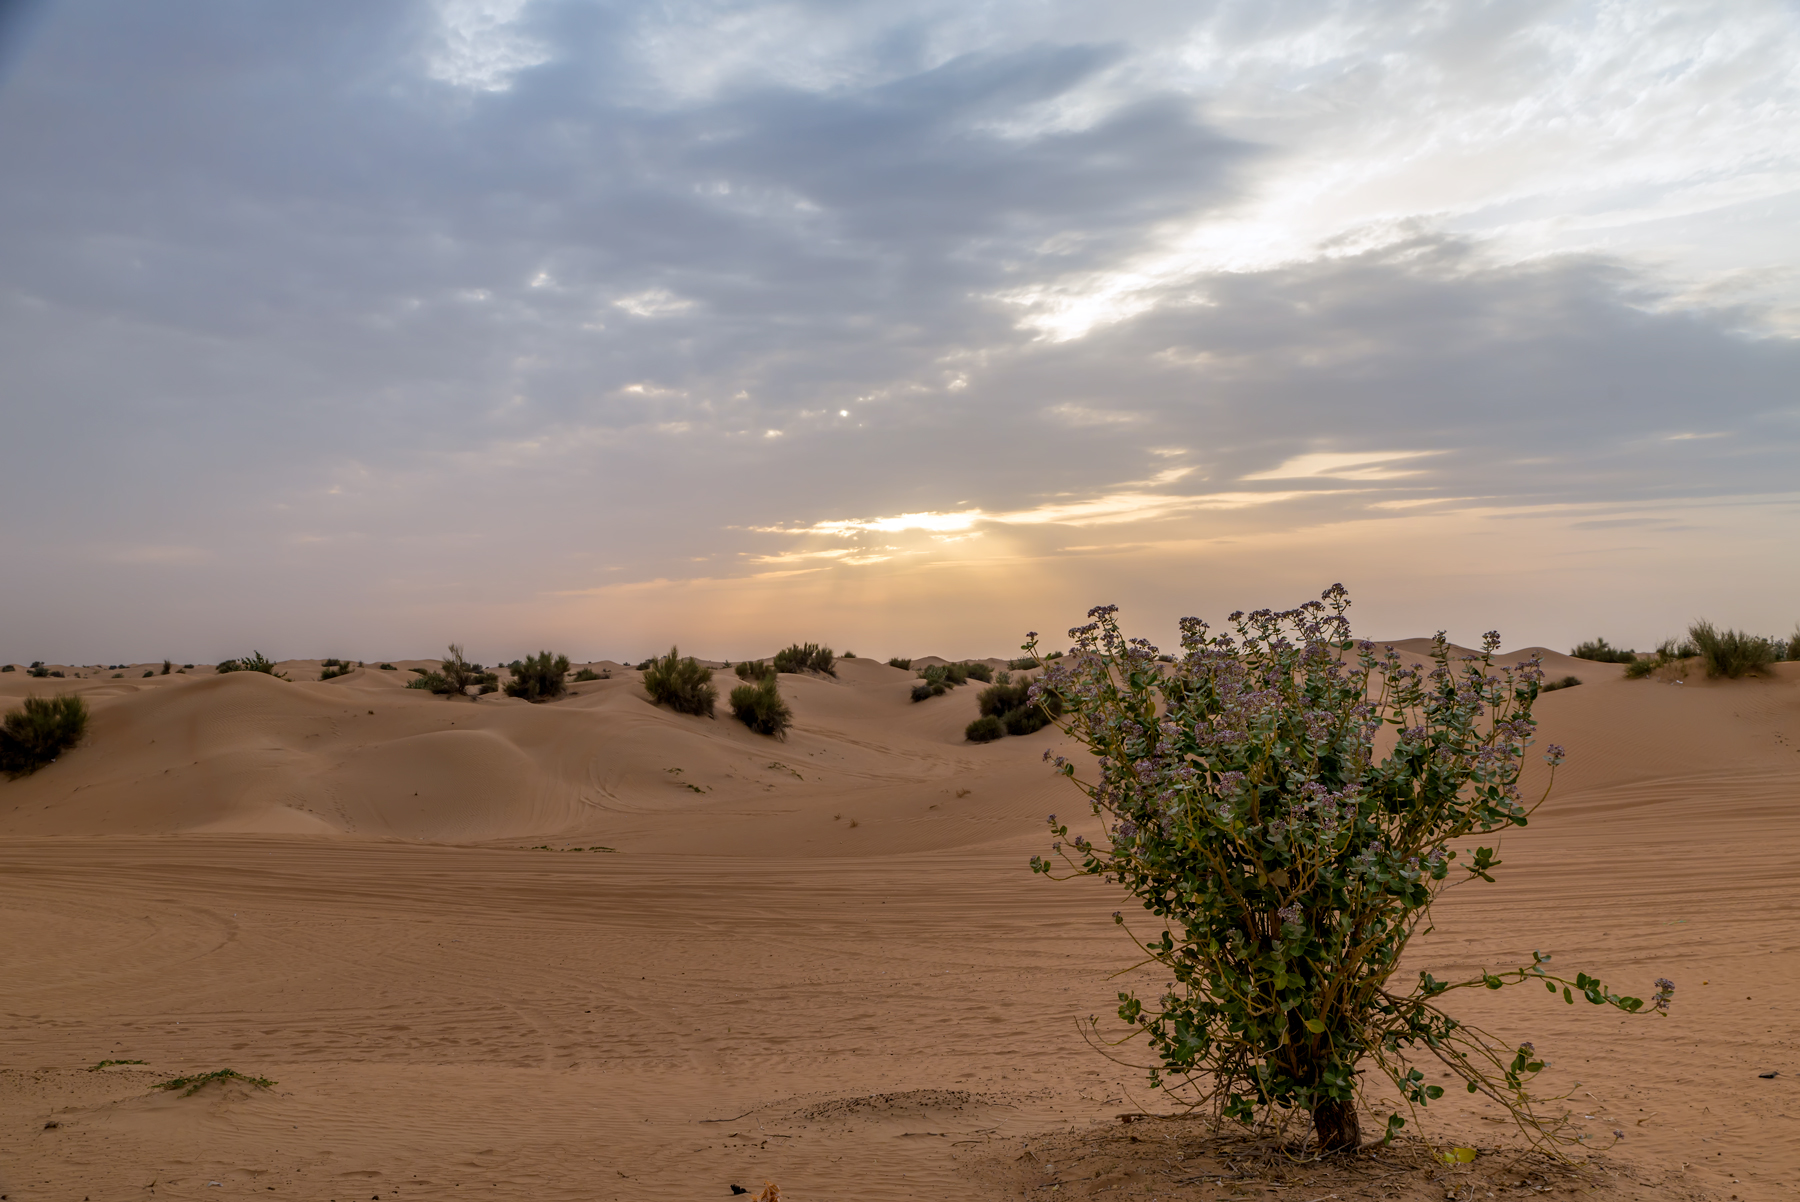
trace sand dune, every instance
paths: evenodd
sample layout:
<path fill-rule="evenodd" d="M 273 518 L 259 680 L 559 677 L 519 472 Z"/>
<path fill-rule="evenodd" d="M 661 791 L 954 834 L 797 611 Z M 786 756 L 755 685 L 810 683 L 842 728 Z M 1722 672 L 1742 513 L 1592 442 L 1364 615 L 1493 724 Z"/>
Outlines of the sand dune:
<path fill-rule="evenodd" d="M 1076 1016 L 1107 1012 L 1128 953 L 1107 916 L 1120 902 L 1095 882 L 1053 885 L 1024 871 L 1048 811 L 1079 812 L 1079 797 L 1042 767 L 1044 749 L 1070 750 L 1056 730 L 974 746 L 962 740 L 980 684 L 912 704 L 912 673 L 851 659 L 833 677 L 782 676 L 797 724 L 785 743 L 754 735 L 728 716 L 693 718 L 653 706 L 623 664 L 554 704 L 439 698 L 403 687 L 411 662 L 319 682 L 317 661 L 286 664 L 291 682 L 256 674 L 0 676 L 0 697 L 80 691 L 94 713 L 88 740 L 34 777 L 0 785 L 0 912 L 7 956 L 0 1080 L 0 1192 L 19 1198 L 162 1197 L 720 1197 L 773 1178 L 789 1198 L 1012 1197 L 1058 1180 L 1078 1196 L 1233 1196 L 1155 1163 L 1081 1142 L 1147 1097 L 1141 1079 L 1088 1052 L 1074 1036 Z M 1500 885 L 1452 891 L 1414 959 L 1439 971 L 1511 965 L 1539 946 L 1641 992 L 1657 974 L 1679 982 L 1674 1018 L 1624 1023 L 1510 992 L 1473 999 L 1476 1017 L 1548 1047 L 1589 1128 L 1629 1136 L 1604 1162 L 1626 1176 L 1593 1179 L 1614 1197 L 1778 1198 L 1800 1194 L 1794 858 L 1800 847 L 1800 664 L 1745 681 L 1624 681 L 1621 668 L 1544 653 L 1547 672 L 1584 681 L 1540 700 L 1541 736 L 1571 750 L 1552 798 L 1529 829 L 1507 837 Z M 271 1092 L 234 1084 L 185 1099 L 148 1088 L 171 1075 L 227 1067 L 279 1081 Z M 1495 1144 L 1491 1113 L 1452 1105 L 1438 1120 L 1451 1135 Z M 1266 1196 L 1312 1198 L 1302 1182 Z M 102 1059 L 150 1061 L 87 1072 Z"/>

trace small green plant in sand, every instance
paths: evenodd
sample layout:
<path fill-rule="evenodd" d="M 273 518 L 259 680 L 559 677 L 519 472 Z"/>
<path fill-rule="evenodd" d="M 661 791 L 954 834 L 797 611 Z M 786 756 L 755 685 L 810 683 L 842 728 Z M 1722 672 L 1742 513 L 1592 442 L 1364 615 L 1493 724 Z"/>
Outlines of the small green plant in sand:
<path fill-rule="evenodd" d="M 0 673 L 8 673 L 16 671 L 16 665 L 8 663 L 0 667 Z"/>
<path fill-rule="evenodd" d="M 1111 605 L 1092 609 L 1069 657 L 1032 685 L 1033 696 L 1062 699 L 1061 729 L 1095 756 L 1092 780 L 1058 756 L 1055 770 L 1077 784 L 1105 826 L 1095 842 L 1051 816 L 1052 854 L 1065 868 L 1121 886 L 1152 918 L 1143 935 L 1114 913 L 1167 987 L 1154 997 L 1122 990 L 1117 1013 L 1128 1030 L 1112 1047 L 1137 1039 L 1148 1047 L 1150 1082 L 1218 1120 L 1277 1123 L 1307 1113 L 1321 1153 L 1358 1147 L 1365 1065 L 1391 1080 L 1410 1113 L 1443 1095 L 1417 1063 L 1423 1060 L 1504 1108 L 1531 1143 L 1553 1153 L 1583 1138 L 1532 1089 L 1544 1062 L 1532 1044 L 1502 1039 L 1447 1013 L 1442 1001 L 1452 991 L 1536 982 L 1572 1005 L 1576 997 L 1626 1013 L 1667 1013 L 1675 985 L 1660 979 L 1650 1007 L 1586 974 L 1558 975 L 1543 952 L 1521 967 L 1444 982 L 1423 971 L 1410 985 L 1392 979 L 1413 935 L 1428 928 L 1432 904 L 1450 879 L 1493 881 L 1495 847 L 1466 845 L 1525 824 L 1544 798 L 1525 801 L 1519 789 L 1542 673 L 1536 660 L 1496 668 L 1497 632 L 1456 663 L 1441 631 L 1421 668 L 1350 634 L 1348 592 L 1336 586 L 1296 610 L 1231 615 L 1236 634 L 1214 634 L 1197 618 L 1181 620 L 1181 655 L 1165 666 L 1150 642 L 1123 636 Z M 1391 727 L 1392 750 L 1377 758 L 1377 737 Z M 1053 860 L 1034 856 L 1033 871 L 1054 874 Z M 1551 780 L 1564 752 L 1550 745 Z M 1388 1138 L 1407 1121 L 1390 1112 Z"/>
<path fill-rule="evenodd" d="M 1579 644 L 1569 652 L 1570 657 L 1598 662 L 1629 664 L 1636 661 L 1638 655 L 1635 651 L 1611 647 L 1605 638 L 1597 638 Z"/>
<path fill-rule="evenodd" d="M 1546 681 L 1541 685 L 1540 692 L 1547 693 L 1581 685 L 1581 679 L 1571 674 L 1554 681 Z"/>
<path fill-rule="evenodd" d="M 7 712 L 0 722 L 0 772 L 12 780 L 31 774 L 51 763 L 77 744 L 86 732 L 89 714 L 85 703 L 79 696 L 67 695 L 53 698 L 26 697 L 18 709 Z"/>
<path fill-rule="evenodd" d="M 740 679 L 752 682 L 775 678 L 777 670 L 773 664 L 759 660 L 755 661 L 741 661 L 734 666 L 734 672 Z"/>
<path fill-rule="evenodd" d="M 965 661 L 954 663 L 926 666 L 917 673 L 923 683 L 914 686 L 911 695 L 913 701 L 917 702 L 942 695 L 949 689 L 961 686 L 972 678 L 990 683 L 993 679 L 992 667 L 983 663 Z"/>
<path fill-rule="evenodd" d="M 970 722 L 965 729 L 965 739 L 970 742 L 981 743 L 994 741 L 1005 737 L 1007 732 L 1002 722 L 997 718 L 990 715 L 984 715 Z"/>
<path fill-rule="evenodd" d="M 911 670 L 912 662 L 911 658 L 893 657 L 886 661 L 887 665 L 893 667 L 903 670 Z"/>
<path fill-rule="evenodd" d="M 239 1081 L 258 1088 L 267 1089 L 278 1083 L 270 1079 L 246 1075 L 228 1068 L 209 1073 L 186 1077 L 178 1077 L 153 1085 L 155 1089 L 169 1091 L 181 1090 L 184 1097 L 191 1096 L 209 1084 L 216 1083 L 223 1084 L 228 1081 Z"/>
<path fill-rule="evenodd" d="M 325 681 L 348 675 L 354 670 L 355 664 L 334 657 L 321 660 L 321 669 L 320 680 Z"/>
<path fill-rule="evenodd" d="M 146 1061 L 139 1059 L 105 1059 L 90 1067 L 87 1071 L 96 1072 L 112 1066 L 127 1066 L 146 1065 Z"/>
<path fill-rule="evenodd" d="M 835 656 L 830 648 L 809 642 L 804 644 L 794 644 L 777 652 L 773 658 L 773 666 L 777 672 L 794 674 L 811 671 L 835 676 Z"/>
<path fill-rule="evenodd" d="M 505 686 L 505 691 L 508 696 L 539 703 L 556 700 L 566 693 L 566 676 L 570 667 L 567 655 L 554 655 L 546 650 L 535 655 L 509 665 L 510 677 Z M 595 678 L 591 672 L 588 679 Z"/>
<path fill-rule="evenodd" d="M 497 691 L 499 687 L 497 672 L 485 670 L 483 664 L 467 662 L 461 645 L 451 644 L 447 647 L 448 655 L 442 660 L 438 672 L 420 668 L 411 669 L 418 677 L 407 684 L 407 688 L 427 691 L 440 695 L 450 696 L 466 694 L 472 687 L 480 696 Z"/>
<path fill-rule="evenodd" d="M 1012 683 L 1009 674 L 1003 673 L 1001 681 L 982 691 L 978 699 L 981 716 L 969 725 L 965 735 L 972 741 L 986 741 L 997 736 L 990 733 L 996 725 L 1001 734 L 1029 735 L 1048 725 L 1061 714 L 1060 699 L 1053 693 L 1032 697 L 1028 680 Z M 978 729 L 984 737 L 977 738 Z"/>
<path fill-rule="evenodd" d="M 606 679 L 610 679 L 610 673 L 597 673 L 590 667 L 583 667 L 573 675 L 572 680 L 576 683 L 584 683 Z"/>
<path fill-rule="evenodd" d="M 276 671 L 276 664 L 258 651 L 254 651 L 248 656 L 219 662 L 215 668 L 216 673 L 223 674 L 238 672 L 250 672 L 266 674 L 279 679 L 287 679 L 286 675 Z"/>
<path fill-rule="evenodd" d="M 757 733 L 784 740 L 792 722 L 792 712 L 778 692 L 778 676 L 769 675 L 754 683 L 749 683 L 735 687 L 728 696 L 734 716 Z"/>
<path fill-rule="evenodd" d="M 701 665 L 692 657 L 682 657 L 677 647 L 672 646 L 667 655 L 647 661 L 643 679 L 645 689 L 655 704 L 665 705 L 679 713 L 710 717 L 714 716 L 718 690 L 711 682 L 712 670 Z"/>

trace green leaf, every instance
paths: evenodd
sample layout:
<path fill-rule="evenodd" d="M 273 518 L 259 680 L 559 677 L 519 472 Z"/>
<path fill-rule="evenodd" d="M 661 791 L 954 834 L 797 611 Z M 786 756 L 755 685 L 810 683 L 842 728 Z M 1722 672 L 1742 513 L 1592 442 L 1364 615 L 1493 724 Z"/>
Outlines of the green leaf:
<path fill-rule="evenodd" d="M 1320 1034 L 1324 1032 L 1326 1028 L 1326 1024 L 1322 1021 L 1318 1019 L 1305 1019 L 1304 1025 L 1308 1031 L 1314 1034 Z"/>

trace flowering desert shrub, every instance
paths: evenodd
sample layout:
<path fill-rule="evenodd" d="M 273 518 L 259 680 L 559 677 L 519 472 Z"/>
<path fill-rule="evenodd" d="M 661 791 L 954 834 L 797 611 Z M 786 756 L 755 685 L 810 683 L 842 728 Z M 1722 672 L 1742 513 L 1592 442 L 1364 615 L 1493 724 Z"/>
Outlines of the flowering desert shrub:
<path fill-rule="evenodd" d="M 1617 994 L 1583 972 L 1571 979 L 1552 973 L 1545 953 L 1520 968 L 1453 981 L 1392 979 L 1401 956 L 1450 879 L 1493 881 L 1494 849 L 1478 845 L 1466 858 L 1451 846 L 1523 825 L 1544 798 L 1527 803 L 1518 789 L 1542 674 L 1536 661 L 1495 668 L 1496 632 L 1454 666 L 1440 632 L 1427 667 L 1407 667 L 1396 653 L 1350 637 L 1347 591 L 1338 585 L 1297 610 L 1232 615 L 1235 637 L 1184 618 L 1179 658 L 1159 665 L 1154 645 L 1122 636 L 1111 605 L 1092 610 L 1069 655 L 1031 686 L 1033 695 L 1061 700 L 1059 726 L 1096 756 L 1097 775 L 1089 782 L 1059 756 L 1056 769 L 1077 783 L 1107 827 L 1095 843 L 1050 816 L 1055 858 L 1074 875 L 1097 876 L 1123 887 L 1152 917 L 1149 931 L 1131 937 L 1171 983 L 1159 997 L 1120 992 L 1118 1016 L 1152 1053 L 1151 1081 L 1224 1118 L 1250 1123 L 1308 1111 L 1321 1151 L 1351 1150 L 1360 1143 L 1359 1074 L 1367 1063 L 1387 1076 L 1414 1110 L 1443 1095 L 1415 1062 L 1430 1061 L 1506 1108 L 1531 1140 L 1551 1148 L 1578 1139 L 1530 1088 L 1544 1064 L 1530 1043 L 1510 1043 L 1453 1018 L 1441 1003 L 1453 990 L 1536 982 L 1563 996 L 1636 1014 L 1645 1002 Z M 1397 744 L 1379 760 L 1373 746 L 1385 723 L 1397 728 Z M 1675 986 L 1659 979 L 1651 1010 L 1666 1014 Z M 1054 874 L 1052 861 L 1034 856 L 1033 871 Z M 1386 1119 L 1389 1137 L 1406 1122 L 1397 1112 Z M 1564 752 L 1550 746 L 1551 777 Z"/>

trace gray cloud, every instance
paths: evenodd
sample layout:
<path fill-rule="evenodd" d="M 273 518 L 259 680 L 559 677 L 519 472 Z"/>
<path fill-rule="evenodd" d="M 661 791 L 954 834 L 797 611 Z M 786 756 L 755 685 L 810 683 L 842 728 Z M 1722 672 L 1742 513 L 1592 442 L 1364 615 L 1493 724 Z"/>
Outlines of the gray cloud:
<path fill-rule="evenodd" d="M 1797 436 L 1795 342 L 1746 334 L 1749 310 L 1683 308 L 1646 264 L 1590 251 L 1518 260 L 1419 216 L 1248 270 L 1156 268 L 1194 223 L 1243 211 L 1297 155 L 1290 124 L 1227 121 L 1236 92 L 1194 86 L 1147 37 L 1178 40 L 1179 20 L 1146 9 L 1107 34 L 1066 13 L 1005 40 L 971 34 L 946 14 L 831 13 L 827 49 L 778 69 L 718 69 L 692 90 L 670 87 L 668 40 L 646 36 L 654 15 L 630 5 L 533 4 L 509 37 L 545 52 L 492 58 L 465 88 L 433 78 L 438 10 L 327 3 L 278 12 L 199 2 L 161 11 L 91 0 L 47 11 L 0 90 L 0 343 L 9 470 L 0 480 L 5 555 L 55 569 L 0 584 L 0 598 L 42 637 L 72 638 L 113 611 L 69 611 L 62 598 L 130 572 L 138 630 L 213 631 L 218 613 L 257 609 L 305 630 L 348 629 L 371 614 L 434 613 L 450 594 L 517 626 L 520 598 L 629 580 L 731 576 L 772 557 L 877 537 L 768 533 L 916 512 L 1022 513 L 1141 494 L 1144 521 L 1193 535 L 1243 536 L 1356 513 L 1387 520 L 1428 505 L 1624 507 L 1788 492 Z M 1075 295 L 1123 272 L 1131 303 L 1062 342 L 1043 337 L 1026 295 Z M 1211 36 L 1282 46 L 1335 19 L 1298 5 L 1247 31 L 1206 15 Z M 1349 473 L 1249 480 L 1303 454 L 1433 452 Z M 1093 538 L 1052 522 L 1019 535 L 1044 553 Z M 1467 66 L 1480 31 L 1456 28 L 1427 50 Z M 1584 508 L 1577 528 L 1642 521 L 1639 537 L 1680 525 Z M 1281 492 L 1271 504 L 1180 500 Z M 1347 60 L 1324 96 L 1357 78 Z"/>

